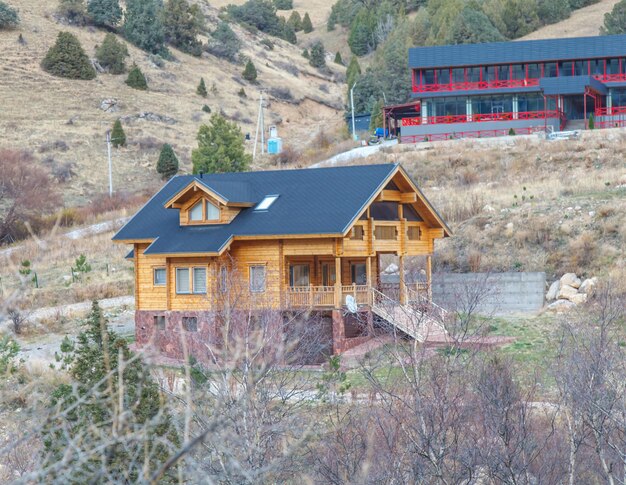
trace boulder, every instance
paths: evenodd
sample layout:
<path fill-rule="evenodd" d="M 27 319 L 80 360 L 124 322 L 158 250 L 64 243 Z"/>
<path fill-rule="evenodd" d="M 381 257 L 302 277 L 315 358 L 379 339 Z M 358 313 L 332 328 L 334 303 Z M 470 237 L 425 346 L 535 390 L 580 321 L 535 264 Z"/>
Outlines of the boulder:
<path fill-rule="evenodd" d="M 546 311 L 557 313 L 565 312 L 577 306 L 572 302 L 568 300 L 558 299 L 546 307 Z"/>
<path fill-rule="evenodd" d="M 583 293 L 588 295 L 592 293 L 594 288 L 598 281 L 597 277 L 593 277 L 589 279 L 585 279 L 582 283 L 579 288 L 579 292 Z"/>
<path fill-rule="evenodd" d="M 587 294 L 581 293 L 577 293 L 577 294 L 570 297 L 569 301 L 577 305 L 585 303 L 587 300 Z"/>
<path fill-rule="evenodd" d="M 561 284 L 557 297 L 558 299 L 562 299 L 571 300 L 573 296 L 574 298 L 578 293 L 577 289 L 571 286 L 567 285 Z"/>
<path fill-rule="evenodd" d="M 560 280 L 561 282 L 561 286 L 565 285 L 570 286 L 574 288 L 579 288 L 581 284 L 581 280 L 577 277 L 575 273 L 567 273 L 562 276 Z"/>
<path fill-rule="evenodd" d="M 100 109 L 106 112 L 110 112 L 110 113 L 114 112 L 119 111 L 118 100 L 113 98 L 109 98 L 107 99 L 103 99 L 100 104 Z"/>
<path fill-rule="evenodd" d="M 548 301 L 552 301 L 556 299 L 558 295 L 560 288 L 560 280 L 555 280 L 551 285 L 546 295 L 546 300 Z"/>

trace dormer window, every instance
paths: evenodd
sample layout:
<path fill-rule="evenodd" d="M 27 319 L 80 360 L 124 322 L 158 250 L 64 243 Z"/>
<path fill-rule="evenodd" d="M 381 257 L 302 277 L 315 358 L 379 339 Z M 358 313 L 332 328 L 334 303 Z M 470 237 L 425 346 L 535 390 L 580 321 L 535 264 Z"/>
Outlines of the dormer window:
<path fill-rule="evenodd" d="M 254 211 L 264 211 L 269 209 L 272 204 L 276 201 L 279 196 L 280 195 L 267 195 L 254 209 Z"/>
<path fill-rule="evenodd" d="M 206 220 L 210 221 L 214 221 L 219 220 L 220 216 L 220 212 L 218 207 L 209 201 L 206 201 Z"/>
<path fill-rule="evenodd" d="M 193 222 L 198 222 L 203 220 L 203 205 L 201 200 L 200 202 L 196 203 L 189 211 L 189 220 Z"/>

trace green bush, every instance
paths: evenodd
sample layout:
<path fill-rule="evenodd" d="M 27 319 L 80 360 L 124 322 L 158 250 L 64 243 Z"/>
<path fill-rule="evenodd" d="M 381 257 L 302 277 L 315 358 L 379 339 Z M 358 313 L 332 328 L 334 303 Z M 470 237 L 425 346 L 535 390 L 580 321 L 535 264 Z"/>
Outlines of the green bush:
<path fill-rule="evenodd" d="M 302 20 L 300 15 L 298 11 L 293 11 L 290 16 L 287 22 L 287 24 L 291 26 L 291 27 L 296 33 L 302 30 Z"/>
<path fill-rule="evenodd" d="M 248 60 L 244 69 L 243 74 L 244 79 L 248 81 L 252 82 L 256 81 L 257 77 L 257 71 L 254 65 L 251 60 Z"/>
<path fill-rule="evenodd" d="M 622 34 L 626 33 L 626 0 L 622 0 L 615 4 L 611 12 L 605 14 L 604 19 L 604 23 L 601 29 L 601 33 L 604 35 L 609 35 Z"/>
<path fill-rule="evenodd" d="M 294 29 L 287 23 L 284 24 L 284 25 L 282 38 L 288 42 L 295 45 L 297 42 L 297 37 Z"/>
<path fill-rule="evenodd" d="M 126 69 L 125 62 L 125 58 L 129 55 L 127 47 L 123 42 L 118 41 L 117 37 L 112 33 L 108 33 L 105 38 L 101 46 L 96 49 L 96 57 L 101 66 L 107 69 L 112 74 L 120 74 L 124 73 Z"/>
<path fill-rule="evenodd" d="M 244 88 L 242 86 L 238 92 L 238 96 L 243 98 L 247 98 L 247 95 Z"/>
<path fill-rule="evenodd" d="M 96 78 L 96 72 L 77 38 L 72 34 L 68 32 L 59 32 L 55 45 L 50 48 L 42 62 L 42 68 L 51 74 L 57 76 L 71 79 L 90 80 Z"/>
<path fill-rule="evenodd" d="M 8 5 L 4 2 L 0 0 L 0 29 L 10 29 L 16 27 L 19 23 L 19 16 L 17 10 Z"/>
<path fill-rule="evenodd" d="M 304 16 L 302 20 L 302 28 L 305 34 L 306 33 L 311 33 L 313 30 L 313 26 L 309 15 L 307 11 Z"/>
<path fill-rule="evenodd" d="M 227 59 L 231 62 L 235 60 L 240 49 L 241 43 L 237 36 L 226 22 L 220 22 L 215 31 L 211 33 L 212 41 L 209 41 L 207 47 L 207 51 L 218 57 Z"/>
<path fill-rule="evenodd" d="M 310 54 L 308 50 L 308 49 L 305 48 L 302 52 L 302 57 L 307 58 L 305 59 L 310 59 Z"/>
<path fill-rule="evenodd" d="M 285 22 L 280 19 L 276 14 L 276 8 L 270 0 L 249 0 L 240 6 L 230 4 L 226 9 L 227 13 L 232 19 L 245 25 L 277 37 L 285 38 Z"/>
<path fill-rule="evenodd" d="M 293 0 L 273 0 L 274 6 L 275 6 L 277 10 L 290 10 L 294 8 L 293 4 Z"/>
<path fill-rule="evenodd" d="M 165 35 L 163 23 L 163 5 L 161 0 L 127 0 L 124 18 L 123 32 L 126 38 L 132 43 L 138 47 L 148 52 L 155 54 L 164 54 L 167 52 L 165 46 Z"/>
<path fill-rule="evenodd" d="M 199 56 L 202 50 L 202 43 L 196 38 L 204 28 L 204 18 L 198 5 L 190 5 L 187 0 L 168 0 L 165 6 L 163 17 L 163 21 L 165 37 L 167 42 L 183 51 L 192 55 Z"/>
<path fill-rule="evenodd" d="M 59 0 L 57 11 L 58 15 L 67 20 L 68 23 L 81 26 L 86 24 L 88 20 L 87 11 L 84 0 Z"/>
<path fill-rule="evenodd" d="M 157 171 L 162 177 L 165 180 L 169 179 L 175 175 L 176 175 L 179 169 L 179 161 L 174 152 L 172 148 L 169 144 L 164 144 L 161 150 L 159 158 L 157 164 Z"/>
<path fill-rule="evenodd" d="M 205 82 L 203 78 L 202 77 L 196 91 L 197 94 L 203 97 L 206 97 L 208 94 L 206 87 Z"/>
<path fill-rule="evenodd" d="M 145 76 L 136 64 L 134 64 L 129 73 L 126 81 L 125 81 L 127 85 L 133 88 L 140 90 L 147 90 L 148 86 Z"/>
<path fill-rule="evenodd" d="M 251 160 L 251 155 L 246 153 L 244 136 L 237 125 L 228 121 L 218 114 L 214 114 L 211 118 L 209 125 L 201 125 L 197 136 L 198 148 L 192 151 L 193 173 L 200 173 L 239 172 L 247 170 Z"/>
<path fill-rule="evenodd" d="M 325 54 L 325 50 L 323 45 L 321 41 L 317 41 L 312 45 L 310 53 L 310 57 L 309 61 L 310 65 L 316 68 L 321 68 L 326 66 Z"/>
<path fill-rule="evenodd" d="M 337 51 L 335 56 L 334 61 L 335 63 L 340 65 L 344 65 L 341 54 L 339 51 Z"/>
<path fill-rule="evenodd" d="M 211 113 L 211 109 L 208 105 L 205 104 L 204 106 L 203 104 L 202 111 L 206 113 Z"/>
<path fill-rule="evenodd" d="M 592 130 L 595 129 L 595 122 L 593 114 L 590 114 L 588 121 L 588 129 Z"/>
<path fill-rule="evenodd" d="M 383 124 L 383 107 L 384 105 L 383 100 L 379 99 L 380 100 L 375 101 L 372 106 L 370 111 L 371 113 L 369 130 L 373 132 L 377 128 L 382 128 Z"/>
<path fill-rule="evenodd" d="M 119 4 L 119 0 L 88 0 L 87 11 L 92 21 L 95 25 L 109 27 L 113 27 L 117 26 L 122 18 L 122 10 Z"/>
<path fill-rule="evenodd" d="M 508 135 L 511 136 L 515 136 L 516 134 L 515 130 L 512 128 L 510 128 L 508 132 Z"/>
<path fill-rule="evenodd" d="M 119 119 L 114 122 L 113 128 L 111 132 L 111 143 L 116 149 L 120 146 L 126 146 L 126 136 L 124 131 L 120 120 Z"/>

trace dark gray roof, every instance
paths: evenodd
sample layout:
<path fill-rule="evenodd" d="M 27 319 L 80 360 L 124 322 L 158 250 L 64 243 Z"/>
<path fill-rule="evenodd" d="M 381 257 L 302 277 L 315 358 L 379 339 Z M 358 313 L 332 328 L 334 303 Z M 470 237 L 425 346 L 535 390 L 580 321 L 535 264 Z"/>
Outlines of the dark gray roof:
<path fill-rule="evenodd" d="M 601 36 L 505 42 L 423 47 L 417 47 L 409 49 L 409 68 L 425 68 L 500 64 L 523 62 L 532 62 L 626 56 L 626 35 L 614 35 L 610 36 Z"/>
<path fill-rule="evenodd" d="M 586 87 L 590 87 L 602 94 L 607 94 L 607 89 L 605 85 L 591 76 L 573 76 L 571 77 L 545 78 L 541 78 L 539 82 L 540 87 L 545 95 L 562 95 L 583 94 Z"/>
<path fill-rule="evenodd" d="M 220 174 L 175 176 L 114 236 L 113 240 L 155 240 L 144 253 L 148 254 L 203 253 L 217 253 L 235 236 L 255 236 L 325 234 L 341 234 L 346 230 L 373 196 L 380 190 L 397 166 L 393 164 L 375 165 Z M 237 200 L 245 197 L 247 202 L 257 204 L 267 195 L 280 195 L 267 211 L 254 211 L 253 207 L 243 209 L 230 224 L 198 226 L 180 226 L 178 209 L 165 209 L 164 204 L 194 180 Z"/>

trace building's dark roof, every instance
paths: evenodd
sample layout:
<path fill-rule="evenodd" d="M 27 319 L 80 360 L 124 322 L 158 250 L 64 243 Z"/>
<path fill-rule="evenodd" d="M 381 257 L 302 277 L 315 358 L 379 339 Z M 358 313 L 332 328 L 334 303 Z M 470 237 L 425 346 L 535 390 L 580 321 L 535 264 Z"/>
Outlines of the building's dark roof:
<path fill-rule="evenodd" d="M 626 56 L 626 35 L 614 35 L 610 36 L 601 36 L 504 42 L 423 47 L 417 47 L 409 49 L 409 68 L 427 68 L 503 64 L 523 62 L 532 62 Z"/>
<path fill-rule="evenodd" d="M 600 81 L 588 75 L 586 76 L 558 77 L 559 78 L 541 78 L 538 84 L 545 95 L 563 95 L 584 94 L 586 87 L 590 87 L 601 94 L 607 94 L 607 87 Z"/>
<path fill-rule="evenodd" d="M 398 166 L 394 164 L 338 167 L 327 168 L 233 173 L 174 177 L 114 236 L 113 240 L 154 240 L 144 254 L 207 253 L 218 253 L 235 236 L 303 235 L 308 234 L 343 234 L 369 201 L 384 185 Z M 280 195 L 267 211 L 254 211 L 253 207 L 243 209 L 230 224 L 198 226 L 180 226 L 178 209 L 165 209 L 164 204 L 194 180 L 228 197 L 251 199 L 245 201 L 256 204 L 267 195 Z"/>

